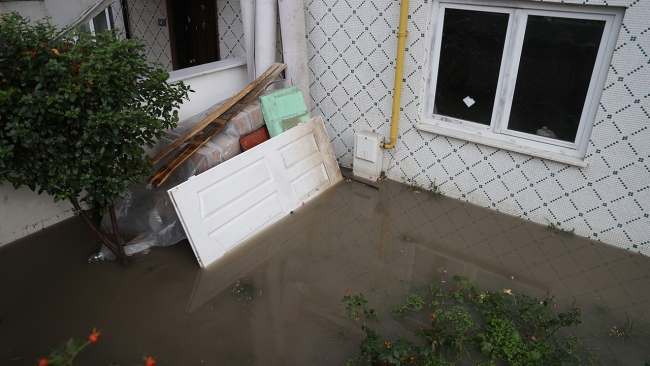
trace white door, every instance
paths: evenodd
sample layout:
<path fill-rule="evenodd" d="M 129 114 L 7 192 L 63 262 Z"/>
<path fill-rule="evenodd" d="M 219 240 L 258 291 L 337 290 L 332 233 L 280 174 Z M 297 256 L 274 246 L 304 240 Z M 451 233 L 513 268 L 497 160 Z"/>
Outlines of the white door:
<path fill-rule="evenodd" d="M 169 190 L 170 196 L 200 265 L 204 268 L 219 258 L 226 252 L 252 235 L 271 224 L 342 179 L 334 154 L 321 117 L 315 117 L 191 179 Z"/>

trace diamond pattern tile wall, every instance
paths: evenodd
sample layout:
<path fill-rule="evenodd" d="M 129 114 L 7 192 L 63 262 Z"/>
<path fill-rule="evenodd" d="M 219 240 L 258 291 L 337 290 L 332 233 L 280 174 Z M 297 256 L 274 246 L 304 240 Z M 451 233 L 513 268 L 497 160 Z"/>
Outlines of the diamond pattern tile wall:
<path fill-rule="evenodd" d="M 113 16 L 113 20 L 114 24 L 113 25 L 114 29 L 122 30 L 120 31 L 122 32 L 117 35 L 122 38 L 125 36 L 124 31 L 125 26 L 123 14 L 121 6 L 119 1 L 115 1 L 109 5 L 111 7 L 111 11 Z"/>
<path fill-rule="evenodd" d="M 243 25 L 241 15 L 241 9 L 239 0 L 216 0 L 218 12 L 218 25 L 221 59 L 236 57 L 245 55 L 245 43 L 243 35 Z"/>
<path fill-rule="evenodd" d="M 158 19 L 168 19 L 166 4 L 165 0 L 128 0 L 129 19 L 132 36 L 140 38 L 144 40 L 146 44 L 146 55 L 148 60 L 153 63 L 157 61 L 161 63 L 165 70 L 172 71 L 171 51 L 168 27 L 158 26 Z"/>
<path fill-rule="evenodd" d="M 424 0 L 410 4 L 399 136 L 395 149 L 385 153 L 384 169 L 390 178 L 400 180 L 403 176 L 426 186 L 435 180 L 444 194 L 543 224 L 552 224 L 586 237 L 650 255 L 650 143 L 650 38 L 650 3 L 631 0 L 598 1 L 592 5 L 622 6 L 627 8 L 587 152 L 588 167 L 580 168 L 415 130 L 412 126 L 419 121 L 430 37 L 429 27 L 432 16 L 431 0 Z M 348 0 L 306 0 L 307 37 L 309 52 L 311 113 L 323 115 L 340 165 L 350 166 L 352 161 L 354 131 L 369 130 L 389 136 L 399 3 L 395 0 L 375 0 L 360 2 Z M 564 3 L 585 3 L 572 0 Z"/>
<path fill-rule="evenodd" d="M 243 24 L 241 16 L 241 8 L 239 0 L 216 0 L 218 12 L 218 25 L 221 59 L 232 58 L 232 57 L 245 56 L 245 45 Z M 276 44 L 276 60 L 281 63 L 282 57 L 282 46 L 279 19 L 278 17 L 277 30 L 278 40 Z"/>

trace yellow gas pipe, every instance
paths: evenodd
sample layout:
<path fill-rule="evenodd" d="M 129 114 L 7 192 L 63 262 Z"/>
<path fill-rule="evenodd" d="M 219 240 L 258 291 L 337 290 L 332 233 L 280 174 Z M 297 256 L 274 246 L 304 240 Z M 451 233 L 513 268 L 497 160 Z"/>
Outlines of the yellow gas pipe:
<path fill-rule="evenodd" d="M 387 149 L 393 148 L 397 140 L 402 86 L 402 78 L 404 63 L 405 46 L 408 33 L 407 28 L 408 14 L 409 0 L 402 0 L 400 8 L 400 18 L 397 36 L 398 36 L 398 41 L 396 65 L 393 97 L 392 117 L 391 121 L 390 140 L 388 144 L 382 142 L 380 146 Z"/>

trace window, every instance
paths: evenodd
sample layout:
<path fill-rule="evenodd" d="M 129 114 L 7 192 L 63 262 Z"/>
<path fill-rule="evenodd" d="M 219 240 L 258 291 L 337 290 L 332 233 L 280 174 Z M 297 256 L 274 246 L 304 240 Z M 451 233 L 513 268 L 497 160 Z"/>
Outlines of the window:
<path fill-rule="evenodd" d="M 452 3 L 434 2 L 433 36 L 422 123 L 417 124 L 418 129 L 581 166 L 587 166 L 584 157 L 622 19 L 623 10 L 609 7 L 503 1 Z"/>
<path fill-rule="evenodd" d="M 94 35 L 103 31 L 107 29 L 111 30 L 114 29 L 114 22 L 111 5 L 97 15 L 91 20 L 83 26 L 84 29 Z"/>

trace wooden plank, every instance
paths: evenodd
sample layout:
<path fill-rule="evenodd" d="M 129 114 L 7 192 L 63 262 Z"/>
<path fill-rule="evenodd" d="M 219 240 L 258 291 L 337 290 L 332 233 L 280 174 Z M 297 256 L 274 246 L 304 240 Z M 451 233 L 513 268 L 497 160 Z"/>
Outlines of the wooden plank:
<path fill-rule="evenodd" d="M 279 63 L 274 63 L 268 70 L 259 77 L 213 112 L 175 141 L 154 158 L 153 159 L 152 164 L 157 164 L 162 159 L 195 135 L 218 117 L 225 113 L 229 109 L 236 104 L 250 92 L 253 88 L 264 80 L 269 76 L 273 74 L 278 75 L 287 65 Z"/>
<path fill-rule="evenodd" d="M 183 148 L 149 178 L 147 182 L 158 187 L 170 176 L 172 172 L 208 141 L 219 133 L 228 122 L 258 96 L 279 74 L 287 65 L 275 63 L 271 68 L 272 72 L 268 74 L 261 80 L 256 79 L 253 86 L 243 98 L 241 98 L 217 118 L 212 121 L 201 130 L 194 135 Z"/>

